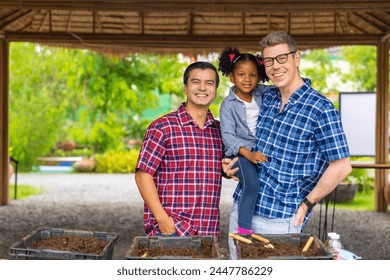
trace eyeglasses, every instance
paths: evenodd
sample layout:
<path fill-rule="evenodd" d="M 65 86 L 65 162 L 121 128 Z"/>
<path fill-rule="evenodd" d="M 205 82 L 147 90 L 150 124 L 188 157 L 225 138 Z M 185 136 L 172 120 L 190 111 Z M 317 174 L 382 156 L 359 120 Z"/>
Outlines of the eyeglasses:
<path fill-rule="evenodd" d="M 267 67 L 269 67 L 273 65 L 275 60 L 280 64 L 284 64 L 286 63 L 288 59 L 288 55 L 290 54 L 294 54 L 297 52 L 295 51 L 291 51 L 291 52 L 283 54 L 281 54 L 275 57 L 269 57 L 263 58 L 264 65 Z"/>

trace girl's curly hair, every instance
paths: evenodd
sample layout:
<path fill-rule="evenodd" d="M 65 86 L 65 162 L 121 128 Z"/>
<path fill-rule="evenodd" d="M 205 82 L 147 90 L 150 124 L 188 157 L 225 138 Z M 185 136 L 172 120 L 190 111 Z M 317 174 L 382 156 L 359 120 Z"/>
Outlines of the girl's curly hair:
<path fill-rule="evenodd" d="M 248 53 L 241 53 L 238 49 L 234 47 L 228 46 L 222 52 L 219 57 L 219 64 L 218 69 L 224 76 L 228 76 L 229 74 L 234 72 L 234 69 L 237 64 L 242 61 L 251 61 L 255 64 L 257 68 L 260 81 L 265 82 L 269 80 L 265 72 L 265 67 L 262 59 L 259 55 L 255 55 Z"/>

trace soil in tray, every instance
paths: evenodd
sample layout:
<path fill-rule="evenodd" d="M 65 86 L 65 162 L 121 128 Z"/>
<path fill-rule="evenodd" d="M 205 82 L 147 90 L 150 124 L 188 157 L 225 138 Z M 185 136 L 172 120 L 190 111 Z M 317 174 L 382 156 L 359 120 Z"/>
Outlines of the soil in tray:
<path fill-rule="evenodd" d="M 103 250 L 107 243 L 107 241 L 97 238 L 92 237 L 70 236 L 59 236 L 57 237 L 46 238 L 38 240 L 29 248 L 33 249 L 47 249 L 65 251 L 70 251 L 83 253 L 88 254 L 100 254 Z"/>
<path fill-rule="evenodd" d="M 301 252 L 305 244 L 303 241 L 298 247 L 294 244 L 290 243 L 284 243 L 271 241 L 271 243 L 274 247 L 274 249 L 264 247 L 264 243 L 252 239 L 253 244 L 240 243 L 241 259 L 259 259 L 276 257 L 285 256 L 296 256 L 313 257 L 324 256 L 322 249 L 317 247 L 314 241 L 306 252 Z"/>
<path fill-rule="evenodd" d="M 145 246 L 139 246 L 138 251 L 138 256 L 142 257 L 146 257 L 171 256 L 173 257 L 178 256 L 183 256 L 195 258 L 212 258 L 212 243 L 207 241 L 203 241 L 200 250 L 192 247 L 167 248 L 167 247 L 161 245 L 154 248 L 150 248 Z"/>

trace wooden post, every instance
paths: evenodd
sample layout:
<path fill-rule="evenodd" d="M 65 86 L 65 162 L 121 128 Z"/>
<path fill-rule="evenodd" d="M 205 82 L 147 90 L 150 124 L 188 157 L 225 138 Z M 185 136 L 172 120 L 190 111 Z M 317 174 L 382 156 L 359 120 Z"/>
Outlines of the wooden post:
<path fill-rule="evenodd" d="M 375 162 L 378 164 L 383 164 L 388 163 L 388 147 L 389 141 L 388 128 L 389 120 L 388 122 L 389 100 L 389 44 L 384 40 L 380 40 L 377 45 L 377 79 L 376 124 L 376 137 Z M 384 195 L 384 190 L 388 180 L 388 169 L 375 169 L 375 210 L 378 212 L 387 212 L 387 202 Z"/>
<path fill-rule="evenodd" d="M 0 31 L 0 205 L 5 205 L 9 204 L 9 180 L 8 173 L 9 155 L 8 148 L 9 150 L 8 129 L 8 74 L 9 44 L 5 39 L 4 33 Z"/>

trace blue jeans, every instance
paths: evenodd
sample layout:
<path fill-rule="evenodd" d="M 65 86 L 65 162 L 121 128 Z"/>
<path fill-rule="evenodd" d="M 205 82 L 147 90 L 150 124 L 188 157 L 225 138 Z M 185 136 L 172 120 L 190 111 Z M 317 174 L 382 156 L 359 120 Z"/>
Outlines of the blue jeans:
<path fill-rule="evenodd" d="M 295 216 L 294 214 L 291 218 L 283 219 L 271 219 L 260 216 L 255 214 L 252 220 L 252 226 L 254 233 L 265 234 L 282 234 L 297 233 L 301 233 L 302 227 L 300 226 L 294 227 L 293 222 L 294 224 Z M 237 233 L 238 224 L 238 206 L 235 202 L 231 210 L 229 222 L 229 232 Z M 233 238 L 229 237 L 228 241 L 230 253 L 230 258 L 236 261 L 237 257 L 237 250 Z"/>
<path fill-rule="evenodd" d="M 166 235 L 162 234 L 160 230 L 158 228 L 157 234 L 156 232 L 156 236 L 170 237 L 174 237 L 178 236 L 178 233 L 177 232 L 171 233 L 173 234 Z"/>
<path fill-rule="evenodd" d="M 234 164 L 233 168 L 239 167 L 239 171 L 235 174 L 239 179 L 243 189 L 241 197 L 239 204 L 238 215 L 238 224 L 241 228 L 250 229 L 252 228 L 252 219 L 254 212 L 257 198 L 259 194 L 259 181 L 257 169 L 257 166 L 242 156 L 238 156 L 239 160 Z M 235 156 L 230 158 L 235 158 Z"/>

